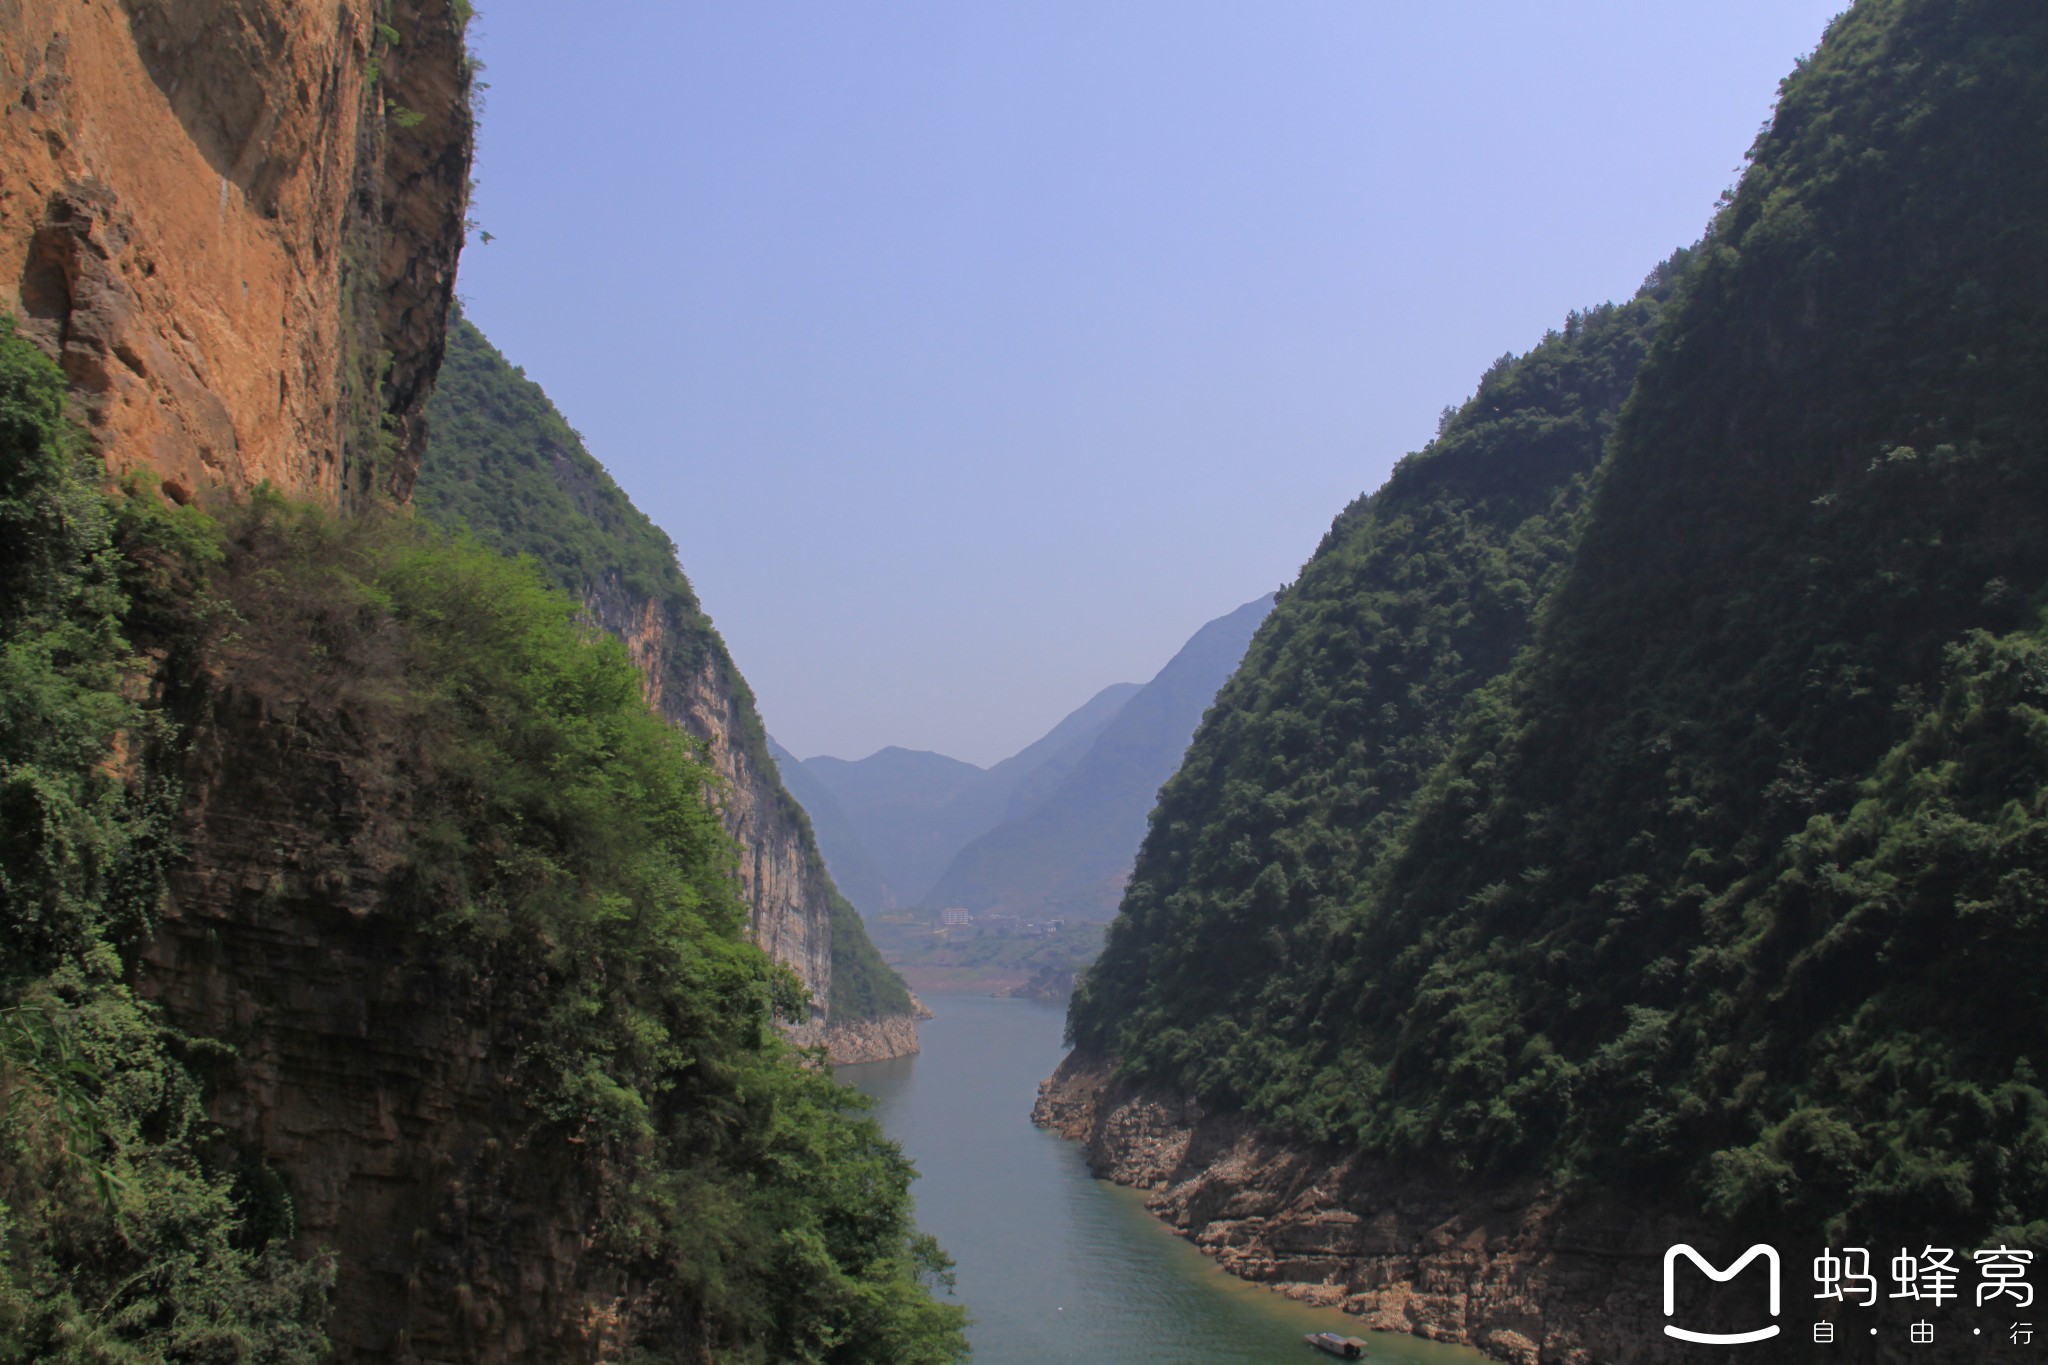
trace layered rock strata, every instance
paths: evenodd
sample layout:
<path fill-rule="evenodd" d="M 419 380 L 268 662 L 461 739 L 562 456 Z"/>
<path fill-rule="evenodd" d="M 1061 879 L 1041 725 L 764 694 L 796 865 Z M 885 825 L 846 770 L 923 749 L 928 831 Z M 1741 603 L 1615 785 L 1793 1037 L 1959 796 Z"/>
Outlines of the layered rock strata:
<path fill-rule="evenodd" d="M 866 1020 L 829 1022 L 824 1030 L 823 1039 L 829 1060 L 835 1065 L 848 1065 L 888 1060 L 915 1054 L 920 1051 L 915 1016 L 903 1013 Z"/>
<path fill-rule="evenodd" d="M 469 76 L 457 13 L 447 0 L 395 0 L 388 8 L 299 6 L 279 0 L 0 1 L 0 306 L 61 362 L 113 470 L 151 469 L 180 500 L 212 485 L 243 491 L 261 482 L 333 505 L 374 493 L 405 499 L 421 450 L 420 412 L 438 365 L 463 228 L 470 155 Z"/>
<path fill-rule="evenodd" d="M 1693 1244 L 1718 1265 L 1728 1265 L 1743 1246 L 1722 1247 L 1715 1231 L 1638 1201 L 1529 1183 L 1505 1185 L 1442 1173 L 1398 1170 L 1341 1149 L 1309 1143 L 1259 1126 L 1240 1114 L 1217 1114 L 1169 1091 L 1119 1081 L 1105 1060 L 1076 1053 L 1041 1085 L 1032 1120 L 1084 1145 L 1096 1176 L 1148 1191 L 1147 1208 L 1233 1273 L 1300 1300 L 1358 1315 L 1368 1328 L 1469 1345 L 1516 1365 L 1600 1365 L 1606 1361 L 1674 1365 L 1712 1355 L 1664 1334 L 1662 1258 L 1675 1242 Z M 1784 1331 L 1774 1340 L 1742 1348 L 1745 1360 L 1807 1360 L 1815 1350 L 1808 1327 L 1822 1312 L 1806 1310 L 1805 1260 L 1787 1248 Z M 1742 1331 L 1761 1322 L 1761 1296 L 1707 1295 L 1703 1278 L 1683 1286 L 1679 1317 L 1699 1331 Z M 1958 1330 L 1944 1343 L 1906 1348 L 1901 1319 L 1898 1341 L 1858 1341 L 1859 1359 L 1961 1359 Z"/>

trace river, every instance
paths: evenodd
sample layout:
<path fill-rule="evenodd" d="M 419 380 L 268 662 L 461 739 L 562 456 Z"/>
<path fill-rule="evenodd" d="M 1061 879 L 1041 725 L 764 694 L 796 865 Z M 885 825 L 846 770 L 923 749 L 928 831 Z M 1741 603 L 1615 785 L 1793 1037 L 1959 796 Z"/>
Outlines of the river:
<path fill-rule="evenodd" d="M 1327 1329 L 1367 1336 L 1380 1365 L 1473 1365 L 1484 1358 L 1474 1351 L 1397 1335 L 1360 1333 L 1357 1320 L 1333 1310 L 1311 1308 L 1229 1276 L 1144 1210 L 1141 1194 L 1090 1177 L 1081 1149 L 1029 1123 L 1036 1086 L 1060 1061 L 1063 1008 L 1035 1002 L 963 995 L 934 998 L 938 1017 L 920 1025 L 920 1056 L 839 1069 L 838 1074 L 874 1098 L 876 1116 L 921 1172 L 915 1190 L 918 1219 L 956 1261 L 957 1294 L 974 1318 L 970 1333 L 976 1365 L 1138 1365 L 1305 1365 L 1322 1358 L 1303 1344 L 1304 1333 Z"/>

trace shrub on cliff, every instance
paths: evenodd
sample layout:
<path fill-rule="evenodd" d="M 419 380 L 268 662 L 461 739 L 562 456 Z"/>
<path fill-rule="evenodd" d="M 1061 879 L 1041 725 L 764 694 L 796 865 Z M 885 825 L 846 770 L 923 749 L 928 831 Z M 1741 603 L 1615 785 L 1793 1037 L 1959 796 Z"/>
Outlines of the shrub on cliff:
<path fill-rule="evenodd" d="M 228 519 L 217 589 L 240 619 L 216 664 L 230 676 L 292 670 L 286 695 L 319 697 L 398 765 L 383 776 L 414 814 L 390 884 L 392 907 L 426 931 L 446 969 L 517 1020 L 518 1084 L 530 1116 L 599 1206 L 597 1250 L 647 1291 L 623 1316 L 645 1359 L 942 1362 L 961 1353 L 960 1312 L 931 1296 L 946 1260 L 911 1221 L 908 1164 L 865 1115 L 858 1094 L 806 1065 L 773 1026 L 806 1013 L 802 984 L 751 942 L 735 873 L 737 851 L 712 805 L 718 782 L 695 741 L 651 712 L 624 646 L 586 623 L 579 603 L 545 581 L 539 568 L 416 520 L 392 516 L 340 519 L 261 493 Z"/>
<path fill-rule="evenodd" d="M 262 1221 L 241 1205 L 204 1114 L 199 1085 L 179 1058 L 186 1045 L 123 985 L 120 951 L 148 926 L 162 888 L 173 796 L 151 759 L 166 734 L 126 685 L 138 668 L 121 628 L 130 606 L 114 541 L 117 519 L 100 490 L 101 467 L 65 421 L 63 375 L 0 316 L 0 845 L 0 1361 L 312 1362 L 322 1357 L 326 1264 L 292 1257 L 285 1244 L 288 1210 Z M 146 511 L 124 517 L 144 539 L 177 535 Z"/>

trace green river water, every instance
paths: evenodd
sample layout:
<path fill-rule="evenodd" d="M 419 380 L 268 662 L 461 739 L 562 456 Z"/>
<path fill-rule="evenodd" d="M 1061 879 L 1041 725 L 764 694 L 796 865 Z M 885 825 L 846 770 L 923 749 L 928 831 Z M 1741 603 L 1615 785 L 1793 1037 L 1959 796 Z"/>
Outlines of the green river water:
<path fill-rule="evenodd" d="M 1475 1365 L 1479 1353 L 1404 1336 L 1359 1333 L 1357 1321 L 1333 1310 L 1313 1309 L 1229 1276 L 1145 1211 L 1140 1194 L 1090 1177 L 1080 1148 L 1029 1123 L 1037 1085 L 1060 1061 L 1064 1009 L 1035 1002 L 948 995 L 932 1002 L 939 1016 L 920 1025 L 921 1055 L 839 1070 L 839 1075 L 874 1098 L 877 1117 L 921 1172 L 915 1188 L 918 1219 L 956 1259 L 957 1294 L 974 1317 L 970 1333 L 977 1365 L 1125 1365 L 1308 1365 L 1327 1359 L 1304 1345 L 1305 1333 L 1327 1329 L 1367 1336 L 1381 1365 Z"/>

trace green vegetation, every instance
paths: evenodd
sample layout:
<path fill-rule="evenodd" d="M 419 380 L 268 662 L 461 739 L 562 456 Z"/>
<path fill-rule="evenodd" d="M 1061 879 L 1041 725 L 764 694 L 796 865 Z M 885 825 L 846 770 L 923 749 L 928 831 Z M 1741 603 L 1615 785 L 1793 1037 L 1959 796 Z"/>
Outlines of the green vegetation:
<path fill-rule="evenodd" d="M 602 1198 L 600 1249 L 664 1287 L 637 1324 L 646 1359 L 943 1361 L 958 1354 L 959 1311 L 936 1304 L 926 1288 L 945 1260 L 910 1220 L 908 1163 L 858 1111 L 858 1096 L 805 1065 L 770 1025 L 803 1016 L 802 985 L 750 942 L 732 868 L 736 853 L 707 795 L 717 782 L 689 739 L 646 707 L 640 676 L 620 644 L 583 623 L 580 606 L 524 563 L 420 523 L 388 518 L 338 521 L 261 495 L 228 532 L 223 587 L 264 659 L 292 658 L 317 675 L 309 694 L 344 699 L 356 729 L 389 736 L 418 770 L 409 778 L 418 817 L 398 884 L 455 969 L 526 1005 L 522 1089 L 543 1120 L 559 1127 Z"/>
<path fill-rule="evenodd" d="M 2048 124 L 2048 11 L 2009 0 L 1863 0 L 1789 80 L 1745 178 L 1688 267 L 1620 419 L 1578 544 L 1519 661 L 1468 697 L 1449 752 L 1407 810 L 1361 786 L 1327 807 L 1347 838 L 1311 835 L 1294 857 L 1304 772 L 1361 772 L 1264 696 L 1295 686 L 1316 697 L 1361 678 L 1362 644 L 1318 667 L 1322 643 L 1286 651 L 1277 615 L 1160 814 L 1111 953 L 1073 1014 L 1078 1039 L 1115 1050 L 1133 1072 L 1170 1079 L 1313 1136 L 1465 1171 L 1595 1178 L 1774 1228 L 1872 1236 L 2039 1238 L 2048 1166 L 2048 1101 L 2038 1080 L 2043 1014 L 2043 590 L 2048 587 L 2048 289 L 2048 163 L 2034 153 Z M 1343 519 L 1294 593 L 1311 592 L 1350 539 Z M 1418 677 L 1422 735 L 1458 705 Z M 1381 642 L 1416 622 L 1362 616 L 1354 639 Z M 1257 727 L 1273 766 L 1229 746 L 1230 732 Z M 1189 868 L 1186 887 L 1148 868 Z"/>
<path fill-rule="evenodd" d="M 263 493 L 220 520 L 164 509 L 146 486 L 111 507 L 96 487 L 99 465 L 64 428 L 62 376 L 8 329 L 0 331 L 0 570 L 5 712 L 0 714 L 0 963 L 0 1360 L 317 1360 L 329 1264 L 291 1256 L 290 1209 L 263 1180 L 236 1185 L 249 1161 L 205 1122 L 202 1087 L 183 1063 L 213 1045 L 170 1033 L 123 985 L 123 954 L 148 927 L 161 894 L 175 794 L 162 785 L 174 730 L 138 697 L 143 667 L 122 632 L 146 637 L 175 699 L 217 672 L 254 685 L 282 675 L 404 765 L 390 773 L 417 812 L 391 885 L 392 911 L 423 929 L 455 979 L 520 1002 L 516 1091 L 598 1209 L 594 1249 L 654 1288 L 631 1316 L 640 1360 L 943 1362 L 964 1354 L 959 1311 L 932 1298 L 947 1263 L 910 1220 L 910 1168 L 846 1089 L 802 1061 L 771 1025 L 802 1010 L 801 986 L 748 941 L 731 871 L 735 853 L 706 796 L 714 780 L 687 739 L 650 712 L 624 648 L 583 625 L 579 606 L 527 565 L 403 517 L 334 518 Z M 248 1208 L 236 1202 L 245 1187 L 272 1192 Z"/>
<path fill-rule="evenodd" d="M 152 757 L 172 736 L 124 685 L 139 666 L 124 635 L 124 618 L 138 613 L 121 580 L 155 550 L 188 540 L 189 522 L 137 499 L 115 512 L 100 492 L 101 465 L 65 421 L 62 374 L 0 317 L 0 1362 L 316 1360 L 321 1356 L 327 1264 L 288 1253 L 289 1210 L 246 1210 L 234 1197 L 236 1161 L 205 1122 L 198 1085 L 181 1060 L 192 1048 L 123 984 L 120 952 L 150 927 L 162 893 L 175 795 Z M 126 561 L 114 546 L 117 532 L 135 556 Z"/>
<path fill-rule="evenodd" d="M 691 672 L 710 666 L 733 692 L 740 724 L 734 738 L 756 772 L 766 775 L 783 818 L 800 825 L 808 854 L 825 878 L 805 814 L 782 786 L 751 694 L 678 565 L 674 544 L 630 500 L 586 449 L 540 387 L 511 365 L 467 319 L 453 318 L 440 382 L 429 408 L 430 446 L 415 495 L 425 515 L 444 526 L 464 528 L 485 545 L 506 554 L 531 556 L 551 581 L 580 600 L 620 595 L 649 604 L 665 630 L 670 665 Z M 861 1013 L 837 1014 L 839 1002 L 854 1010 L 906 997 L 900 981 L 890 984 L 858 918 L 834 914 L 834 960 L 851 962 L 859 975 L 846 991 L 832 990 L 831 1017 L 848 1020 L 871 1016 Z"/>
<path fill-rule="evenodd" d="M 859 1020 L 911 1013 L 913 1006 L 910 994 L 902 979 L 886 964 L 861 923 L 858 911 L 835 890 L 832 895 L 832 973 L 828 1017 L 837 1020 Z"/>
<path fill-rule="evenodd" d="M 1503 356 L 1425 450 L 1402 461 L 1383 489 L 1345 509 L 1295 584 L 1285 590 L 1165 788 L 1105 952 L 1077 993 L 1071 1024 L 1078 1043 L 1115 1047 L 1129 1067 L 1202 1081 L 1236 1099 L 1212 1074 L 1221 1059 L 1256 1039 L 1272 1012 L 1292 1010 L 1293 965 L 1319 951 L 1320 921 L 1343 905 L 1450 746 L 1460 709 L 1474 689 L 1502 671 L 1531 636 L 1537 606 L 1560 575 L 1607 436 L 1634 379 L 1680 265 L 1660 268 L 1634 302 L 1575 314 L 1524 357 Z"/>

